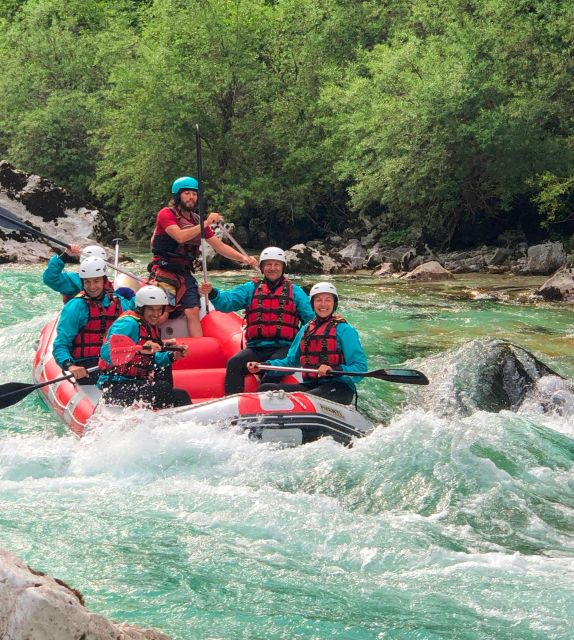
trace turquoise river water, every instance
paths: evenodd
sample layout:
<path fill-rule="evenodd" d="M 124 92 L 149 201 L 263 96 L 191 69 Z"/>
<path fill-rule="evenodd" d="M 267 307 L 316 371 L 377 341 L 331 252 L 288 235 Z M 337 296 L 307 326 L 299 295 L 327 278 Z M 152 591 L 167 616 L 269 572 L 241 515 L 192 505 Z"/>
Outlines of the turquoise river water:
<path fill-rule="evenodd" d="M 0 545 L 34 566 L 83 591 L 89 608 L 116 620 L 158 629 L 176 639 L 333 639 L 337 640 L 475 638 L 565 639 L 573 637 L 574 595 L 574 412 L 542 411 L 535 398 L 517 411 L 459 413 L 448 405 L 449 373 L 469 341 L 482 338 L 502 338 L 523 346 L 563 376 L 574 379 L 574 307 L 518 303 L 516 297 L 542 280 L 486 277 L 420 286 L 357 276 L 336 279 L 342 298 L 341 310 L 359 330 L 372 369 L 400 363 L 426 371 L 432 383 L 428 390 L 368 380 L 361 385 L 359 405 L 379 427 L 348 449 L 328 439 L 294 449 L 255 443 L 222 427 L 170 425 L 149 414 L 134 414 L 78 439 L 63 426 L 34 394 L 0 414 Z M 34 347 L 41 328 L 60 308 L 59 296 L 41 285 L 41 268 L 0 266 L 0 373 L 2 382 L 29 381 Z M 225 287 L 245 280 L 245 276 L 221 274 L 214 280 Z M 466 366 L 480 366 L 478 357 Z"/>

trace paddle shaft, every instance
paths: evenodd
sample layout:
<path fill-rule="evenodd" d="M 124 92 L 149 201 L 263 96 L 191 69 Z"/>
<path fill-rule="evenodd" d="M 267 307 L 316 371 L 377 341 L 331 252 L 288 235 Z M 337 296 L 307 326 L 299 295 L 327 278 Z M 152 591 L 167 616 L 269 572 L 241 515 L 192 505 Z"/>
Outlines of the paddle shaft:
<path fill-rule="evenodd" d="M 35 229 L 21 221 L 13 214 L 3 207 L 0 207 L 0 221 L 4 220 L 15 226 L 16 226 L 25 231 L 45 239 L 66 249 L 70 248 L 69 244 Z M 114 264 L 105 261 L 107 266 L 136 280 L 142 283 L 146 282 L 144 279 Z M 10 215 L 6 215 L 5 211 L 11 214 Z"/>
<path fill-rule="evenodd" d="M 203 183 L 202 166 L 201 137 L 198 123 L 196 124 L 196 154 L 197 170 L 198 192 L 198 205 L 200 228 L 200 238 L 202 261 L 203 281 L 208 283 L 207 272 L 206 249 L 206 237 L 204 225 L 205 215 L 204 187 Z M 209 314 L 209 301 L 208 294 L 205 294 L 205 300 L 206 314 Z"/>
<path fill-rule="evenodd" d="M 67 249 L 70 245 L 60 240 L 35 229 L 21 221 L 13 214 L 4 208 L 0 208 L 0 219 L 4 220 L 15 225 L 24 231 L 34 234 L 51 242 Z M 5 211 L 11 214 L 10 215 L 6 215 Z"/>
<path fill-rule="evenodd" d="M 74 377 L 72 373 L 69 373 L 60 377 L 37 384 L 15 383 L 8 383 L 4 385 L 0 385 L 0 409 L 15 404 L 34 391 L 49 385 L 71 379 Z M 18 388 L 10 390 L 5 393 L 1 390 L 12 387 L 15 385 L 23 385 Z M 97 366 L 86 369 L 87 373 L 91 373 L 98 370 Z M 9 399 L 12 395 L 12 400 Z"/>
<path fill-rule="evenodd" d="M 357 372 L 333 370 L 327 375 L 332 376 L 340 376 L 363 377 L 372 378 L 401 383 L 425 385 L 428 384 L 428 380 L 424 374 L 416 370 L 406 369 L 391 369 L 389 370 L 381 369 L 373 371 Z M 275 366 L 260 364 L 259 369 L 263 371 L 282 371 L 286 372 L 317 373 L 317 369 Z"/>
<path fill-rule="evenodd" d="M 226 237 L 235 247 L 238 251 L 244 255 L 248 255 L 247 253 L 231 234 L 224 226 L 222 223 L 219 223 L 219 228 L 221 231 Z"/>

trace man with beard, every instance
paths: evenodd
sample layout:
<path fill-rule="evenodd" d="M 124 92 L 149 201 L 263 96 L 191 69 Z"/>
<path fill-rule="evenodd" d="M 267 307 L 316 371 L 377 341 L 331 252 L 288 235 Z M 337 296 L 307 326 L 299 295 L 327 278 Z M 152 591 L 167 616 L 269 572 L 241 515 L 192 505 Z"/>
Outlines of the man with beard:
<path fill-rule="evenodd" d="M 285 356 L 302 323 L 308 322 L 314 315 L 307 295 L 302 288 L 291 283 L 284 275 L 286 264 L 285 252 L 277 247 L 268 247 L 261 252 L 259 264 L 263 279 L 256 278 L 227 292 L 222 292 L 213 288 L 210 283 L 201 283 L 200 290 L 202 294 L 209 294 L 209 299 L 217 310 L 225 312 L 245 310 L 247 347 L 236 354 L 228 361 L 225 382 L 225 394 L 229 395 L 242 392 L 244 388 L 244 377 L 247 371 L 247 363 L 251 361 L 262 361 Z"/>
<path fill-rule="evenodd" d="M 186 318 L 190 337 L 202 337 L 202 330 L 199 317 L 200 301 L 197 282 L 194 276 L 194 262 L 198 258 L 201 239 L 201 232 L 199 216 L 195 210 L 198 200 L 198 183 L 195 178 L 187 176 L 175 179 L 171 188 L 172 198 L 168 204 L 158 212 L 155 229 L 151 241 L 151 247 L 153 255 L 149 268 L 153 278 L 158 284 L 171 286 L 175 291 L 174 305 L 181 306 Z M 221 222 L 222 217 L 219 213 L 211 212 L 204 221 L 205 239 L 216 252 L 225 257 L 252 266 L 257 266 L 256 258 L 245 255 L 225 244 L 215 235 L 210 225 Z"/>

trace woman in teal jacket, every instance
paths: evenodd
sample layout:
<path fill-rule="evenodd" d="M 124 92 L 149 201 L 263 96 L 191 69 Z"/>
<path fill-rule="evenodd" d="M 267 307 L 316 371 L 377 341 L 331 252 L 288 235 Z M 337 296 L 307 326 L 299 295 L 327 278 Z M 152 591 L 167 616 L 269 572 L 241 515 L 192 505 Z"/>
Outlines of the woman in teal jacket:
<path fill-rule="evenodd" d="M 264 363 L 269 366 L 317 369 L 317 374 L 303 373 L 303 382 L 299 384 L 267 383 L 260 386 L 259 391 L 275 390 L 282 389 L 286 391 L 303 391 L 344 404 L 351 404 L 355 391 L 355 384 L 363 378 L 340 375 L 329 375 L 333 370 L 354 372 L 367 371 L 367 360 L 356 330 L 341 316 L 335 313 L 338 303 L 338 292 L 332 283 L 320 282 L 313 286 L 310 292 L 311 304 L 316 316 L 298 332 L 285 358 L 281 359 L 272 359 Z M 257 373 L 259 369 L 259 362 L 251 362 L 246 366 L 251 373 Z M 275 375 L 282 376 L 283 372 L 276 372 Z"/>

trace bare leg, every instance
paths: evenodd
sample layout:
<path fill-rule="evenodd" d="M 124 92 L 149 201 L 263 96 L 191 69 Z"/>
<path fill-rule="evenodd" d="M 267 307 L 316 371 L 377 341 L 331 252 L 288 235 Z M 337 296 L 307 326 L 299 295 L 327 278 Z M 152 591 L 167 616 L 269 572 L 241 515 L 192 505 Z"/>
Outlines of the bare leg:
<path fill-rule="evenodd" d="M 189 337 L 202 337 L 203 335 L 199 314 L 200 310 L 199 307 L 193 307 L 184 309 L 184 313 L 187 321 Z"/>

